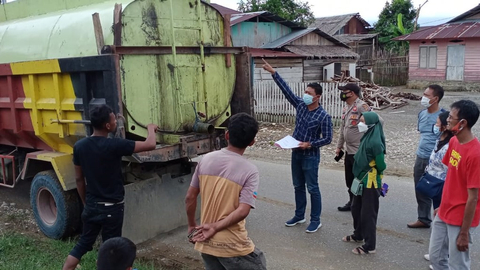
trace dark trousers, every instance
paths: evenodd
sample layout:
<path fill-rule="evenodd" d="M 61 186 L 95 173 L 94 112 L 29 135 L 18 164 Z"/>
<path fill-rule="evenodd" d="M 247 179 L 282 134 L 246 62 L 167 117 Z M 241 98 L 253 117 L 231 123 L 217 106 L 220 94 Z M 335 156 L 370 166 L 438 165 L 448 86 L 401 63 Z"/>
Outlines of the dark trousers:
<path fill-rule="evenodd" d="M 431 215 L 432 200 L 428 197 L 419 192 L 417 192 L 415 188 L 415 193 L 417 202 L 417 206 L 418 220 L 427 225 L 430 225 L 432 220 Z M 414 167 L 414 183 L 415 187 L 416 187 L 421 177 L 424 173 L 425 169 L 429 162 L 429 159 L 424 159 L 417 156 Z"/>
<path fill-rule="evenodd" d="M 360 240 L 363 239 L 365 240 L 365 244 L 363 246 L 364 249 L 370 251 L 376 249 L 376 228 L 379 206 L 379 202 L 380 190 L 373 188 L 364 188 L 362 196 L 353 196 L 353 200 L 351 208 L 351 212 L 353 217 L 354 223 L 354 239 Z"/>
<path fill-rule="evenodd" d="M 352 154 L 348 154 L 348 152 L 345 156 L 345 162 L 344 160 L 345 168 L 345 180 L 349 197 L 349 204 L 351 204 L 352 203 L 353 195 L 351 192 L 350 188 L 351 188 L 353 180 L 354 180 L 353 167 L 354 161 L 354 155 Z"/>
<path fill-rule="evenodd" d="M 240 270 L 238 269 L 247 270 L 266 270 L 266 260 L 263 252 L 255 247 L 255 250 L 249 254 L 244 256 L 234 257 L 217 257 L 207 254 L 203 253 L 201 254 L 206 270 Z"/>
<path fill-rule="evenodd" d="M 109 206 L 98 204 L 85 205 L 81 216 L 83 224 L 83 229 L 81 237 L 76 245 L 70 253 L 70 255 L 80 260 L 84 254 L 93 249 L 93 246 L 101 230 L 102 233 L 102 241 L 105 241 L 111 238 L 121 236 L 123 223 L 124 211 L 124 205 L 120 204 Z"/>

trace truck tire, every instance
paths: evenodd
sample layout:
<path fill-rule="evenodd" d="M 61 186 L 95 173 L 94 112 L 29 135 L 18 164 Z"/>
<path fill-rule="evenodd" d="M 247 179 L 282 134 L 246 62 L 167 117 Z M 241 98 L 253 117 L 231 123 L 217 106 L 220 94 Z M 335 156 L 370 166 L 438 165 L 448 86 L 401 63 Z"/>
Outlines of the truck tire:
<path fill-rule="evenodd" d="M 54 171 L 50 170 L 37 173 L 33 179 L 31 184 L 30 195 L 30 201 L 35 219 L 40 230 L 48 237 L 54 239 L 64 239 L 77 233 L 80 227 L 81 211 L 81 206 L 80 199 L 76 190 L 64 191 Z"/>

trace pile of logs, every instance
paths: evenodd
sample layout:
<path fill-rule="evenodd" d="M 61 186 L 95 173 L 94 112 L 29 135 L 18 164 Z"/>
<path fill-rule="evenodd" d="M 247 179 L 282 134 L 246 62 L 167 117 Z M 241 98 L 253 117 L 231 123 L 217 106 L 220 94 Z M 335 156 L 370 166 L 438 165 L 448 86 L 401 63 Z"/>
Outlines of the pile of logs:
<path fill-rule="evenodd" d="M 391 89 L 377 85 L 373 83 L 367 83 L 363 82 L 356 78 L 344 76 L 342 71 L 342 76 L 336 75 L 331 79 L 335 82 L 342 83 L 357 83 L 362 89 L 363 100 L 371 107 L 375 110 L 382 110 L 386 108 L 392 107 L 393 109 L 397 109 L 409 104 L 408 103 L 408 100 L 420 100 L 421 97 L 411 93 L 407 93 L 399 92 L 394 94 Z"/>

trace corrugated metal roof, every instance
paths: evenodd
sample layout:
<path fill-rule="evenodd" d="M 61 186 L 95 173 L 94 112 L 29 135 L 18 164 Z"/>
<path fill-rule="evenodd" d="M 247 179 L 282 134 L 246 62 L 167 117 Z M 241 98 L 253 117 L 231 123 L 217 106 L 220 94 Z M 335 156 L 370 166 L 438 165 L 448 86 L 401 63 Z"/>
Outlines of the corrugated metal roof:
<path fill-rule="evenodd" d="M 292 32 L 291 33 L 280 38 L 276 40 L 266 44 L 261 47 L 264 48 L 268 48 L 272 49 L 275 48 L 279 48 L 310 33 L 314 32 L 318 34 L 337 45 L 350 48 L 347 45 L 341 42 L 335 38 L 331 36 L 316 28 L 307 28 L 309 29 L 304 29 Z"/>
<path fill-rule="evenodd" d="M 370 39 L 375 37 L 379 34 L 345 34 L 341 35 L 335 35 L 334 37 L 340 41 L 347 44 L 348 43 L 361 40 Z"/>
<path fill-rule="evenodd" d="M 460 15 L 447 22 L 448 23 L 460 22 L 461 21 L 467 18 L 477 14 L 480 13 L 480 3 L 479 5 Z"/>
<path fill-rule="evenodd" d="M 419 40 L 442 39 L 453 39 L 472 38 L 476 38 L 480 37 L 480 22 L 462 22 L 460 23 L 450 23 L 444 24 L 434 27 L 428 28 L 414 32 L 413 33 L 395 38 L 394 40 L 400 41 L 405 40 Z"/>
<path fill-rule="evenodd" d="M 232 14 L 230 22 L 231 27 L 232 26 L 244 21 L 254 18 L 263 14 L 267 12 L 264 11 L 260 11 L 258 12 L 240 13 L 236 14 Z"/>
<path fill-rule="evenodd" d="M 240 11 L 231 9 L 227 7 L 214 3 L 210 3 L 211 6 L 213 7 L 223 15 L 232 14 L 236 14 L 241 13 Z"/>
<path fill-rule="evenodd" d="M 348 14 L 326 17 L 324 17 L 316 18 L 315 22 L 311 25 L 311 27 L 315 27 L 331 35 L 334 35 L 339 29 L 343 27 L 354 17 L 355 17 L 360 20 L 365 27 L 367 28 L 371 27 L 369 23 L 364 20 L 360 15 L 359 13 L 350 13 L 352 14 Z"/>
<path fill-rule="evenodd" d="M 231 27 L 232 26 L 242 22 L 250 20 L 254 18 L 258 17 L 259 21 L 261 21 L 276 22 L 286 26 L 293 29 L 305 29 L 305 27 L 302 27 L 295 23 L 287 20 L 272 13 L 264 11 L 260 11 L 258 12 L 252 12 L 246 13 L 232 14 L 230 22 Z"/>
<path fill-rule="evenodd" d="M 295 46 L 284 46 L 287 50 L 299 55 L 310 57 L 317 57 L 321 59 L 329 59 L 333 58 L 346 59 L 359 59 L 360 56 L 356 53 L 346 48 L 338 46 L 316 46 L 300 45 Z"/>
<path fill-rule="evenodd" d="M 305 58 L 305 56 L 296 54 L 295 53 L 280 51 L 276 51 L 263 49 L 253 48 L 249 48 L 249 52 L 251 53 L 252 57 L 256 57 L 275 58 Z"/>

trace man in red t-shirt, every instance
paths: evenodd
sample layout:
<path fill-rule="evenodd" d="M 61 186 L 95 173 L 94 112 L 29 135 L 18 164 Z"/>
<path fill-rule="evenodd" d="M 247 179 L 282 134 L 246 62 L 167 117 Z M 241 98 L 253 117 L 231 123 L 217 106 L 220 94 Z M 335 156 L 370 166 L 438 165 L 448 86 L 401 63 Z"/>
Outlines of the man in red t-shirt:
<path fill-rule="evenodd" d="M 432 265 L 434 270 L 463 269 L 470 269 L 469 245 L 472 241 L 471 233 L 479 225 L 480 217 L 480 199 L 478 201 L 480 185 L 480 143 L 470 130 L 479 118 L 479 106 L 470 100 L 461 100 L 452 104 L 450 113 L 447 121 L 449 128 L 455 135 L 450 141 L 448 150 L 443 159 L 443 163 L 448 166 L 448 170 L 443 191 L 441 204 L 439 208 L 435 210 L 436 216 L 433 222 L 429 252 Z"/>

